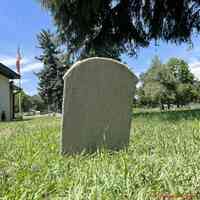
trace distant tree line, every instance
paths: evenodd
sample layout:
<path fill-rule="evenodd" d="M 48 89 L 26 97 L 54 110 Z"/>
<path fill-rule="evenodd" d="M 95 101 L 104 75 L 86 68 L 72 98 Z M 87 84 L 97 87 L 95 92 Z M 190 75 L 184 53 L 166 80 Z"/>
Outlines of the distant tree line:
<path fill-rule="evenodd" d="M 43 112 L 47 112 L 47 107 L 48 109 L 47 105 L 39 95 L 35 95 L 31 96 L 27 94 L 23 91 L 21 93 L 21 99 L 22 111 L 25 112 L 38 111 Z M 15 97 L 15 112 L 18 113 L 19 111 L 19 95 L 18 93 Z"/>
<path fill-rule="evenodd" d="M 138 106 L 155 107 L 159 106 L 163 110 L 166 106 L 169 110 L 173 106 L 180 107 L 184 106 L 192 102 L 200 102 L 200 83 L 194 76 L 190 71 L 188 63 L 182 59 L 174 58 L 169 59 L 166 63 L 161 63 L 161 62 L 158 56 L 153 59 L 148 71 L 140 75 L 140 86 L 137 90 L 136 98 L 134 103 Z M 43 30 L 38 36 L 39 47 L 42 49 L 42 53 L 37 59 L 41 61 L 44 65 L 43 69 L 37 74 L 39 81 L 39 94 L 42 100 L 47 107 L 47 111 L 61 112 L 62 108 L 63 92 L 64 83 L 63 81 L 63 77 L 65 73 L 70 67 L 74 61 L 62 48 L 57 41 L 56 36 L 49 31 Z"/>
<path fill-rule="evenodd" d="M 169 110 L 173 104 L 177 107 L 181 107 L 186 105 L 192 102 L 200 102 L 200 83 L 194 76 L 190 71 L 188 63 L 182 59 L 174 58 L 169 59 L 167 63 L 163 64 L 157 56 L 152 60 L 150 68 L 144 73 L 140 75 L 140 85 L 137 91 L 135 102 L 138 106 L 155 107 L 159 106 L 163 111 L 166 106 Z"/>
<path fill-rule="evenodd" d="M 154 57 L 148 71 L 140 75 L 140 86 L 137 90 L 136 99 L 135 97 L 134 102 L 137 106 L 154 107 L 160 107 L 163 111 L 166 107 L 169 109 L 173 106 L 180 107 L 184 106 L 192 102 L 200 102 L 200 83 L 194 76 L 190 71 L 188 63 L 182 59 L 174 58 L 169 59 L 167 63 L 161 63 L 161 62 L 158 56 Z M 38 36 L 39 46 L 42 50 L 42 54 L 36 58 L 41 61 L 44 65 L 43 69 L 37 74 L 39 81 L 39 94 L 42 100 L 46 106 L 48 111 L 61 112 L 62 108 L 63 92 L 64 83 L 63 81 L 63 77 L 65 73 L 70 67 L 74 61 L 62 48 L 57 41 L 56 36 L 49 31 L 43 30 Z"/>

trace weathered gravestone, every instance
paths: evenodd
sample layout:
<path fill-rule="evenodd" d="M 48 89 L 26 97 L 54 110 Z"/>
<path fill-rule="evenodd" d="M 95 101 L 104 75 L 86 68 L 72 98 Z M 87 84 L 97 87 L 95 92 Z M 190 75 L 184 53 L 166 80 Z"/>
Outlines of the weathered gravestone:
<path fill-rule="evenodd" d="M 119 62 L 112 59 L 102 58 L 98 58 L 90 58 L 76 63 L 72 67 L 64 76 L 64 95 L 62 128 L 61 149 L 62 153 L 75 153 L 84 151 L 89 152 L 93 151 L 102 146 L 111 149 L 119 149 L 127 145 L 129 141 L 132 104 L 133 96 L 137 79 L 135 75 L 124 65 Z"/>

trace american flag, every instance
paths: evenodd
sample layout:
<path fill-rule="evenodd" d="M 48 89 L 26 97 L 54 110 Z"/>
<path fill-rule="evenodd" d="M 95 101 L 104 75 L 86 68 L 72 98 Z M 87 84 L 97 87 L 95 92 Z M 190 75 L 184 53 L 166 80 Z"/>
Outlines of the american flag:
<path fill-rule="evenodd" d="M 20 70 L 21 72 L 20 68 L 20 64 L 22 57 L 21 59 L 20 48 L 18 48 L 17 53 L 17 58 L 16 63 L 17 73 L 20 74 L 21 73 Z"/>

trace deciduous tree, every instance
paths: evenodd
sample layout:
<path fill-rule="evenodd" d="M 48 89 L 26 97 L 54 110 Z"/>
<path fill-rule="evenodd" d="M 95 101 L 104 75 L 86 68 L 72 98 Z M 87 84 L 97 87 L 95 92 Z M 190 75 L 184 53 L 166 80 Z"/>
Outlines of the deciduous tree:
<path fill-rule="evenodd" d="M 190 72 L 188 63 L 181 59 L 175 58 L 171 58 L 167 63 L 166 65 L 169 70 L 171 71 L 171 75 L 175 78 L 174 87 L 175 99 L 175 103 L 177 106 L 177 107 L 185 105 L 191 102 L 195 98 L 194 95 L 195 95 L 194 92 L 196 89 L 194 83 L 195 82 L 194 75 Z"/>
<path fill-rule="evenodd" d="M 194 79 L 194 75 L 190 72 L 188 64 L 184 60 L 176 58 L 172 58 L 165 64 L 161 63 L 158 57 L 155 57 L 152 61 L 150 68 L 141 76 L 142 86 L 140 89 L 139 98 L 140 101 L 145 103 L 151 106 L 154 106 L 160 104 L 161 108 L 164 109 L 164 104 L 168 105 L 168 110 L 173 103 L 178 107 L 183 106 L 189 103 L 198 99 L 198 91 L 199 85 L 198 81 Z"/>

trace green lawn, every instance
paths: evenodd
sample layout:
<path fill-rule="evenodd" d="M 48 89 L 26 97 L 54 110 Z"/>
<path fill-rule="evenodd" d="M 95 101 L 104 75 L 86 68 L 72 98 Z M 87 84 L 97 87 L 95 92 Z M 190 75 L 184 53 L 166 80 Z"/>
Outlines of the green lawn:
<path fill-rule="evenodd" d="M 78 199 L 76 200 L 99 199 L 105 200 L 110 199 L 132 199 L 144 200 L 147 199 L 164 199 L 163 195 L 175 195 L 170 197 L 171 199 L 200 199 L 200 166 L 200 110 L 195 110 L 191 111 L 138 113 L 133 114 L 133 119 L 130 145 L 127 151 L 123 150 L 119 152 L 109 152 L 105 150 L 91 155 L 61 156 L 59 153 L 59 145 L 60 119 L 55 117 L 31 119 L 22 122 L 0 123 L 0 199 L 6 200 L 11 199 L 67 199 Z M 182 198 L 178 198 L 178 195 L 183 195 Z"/>

